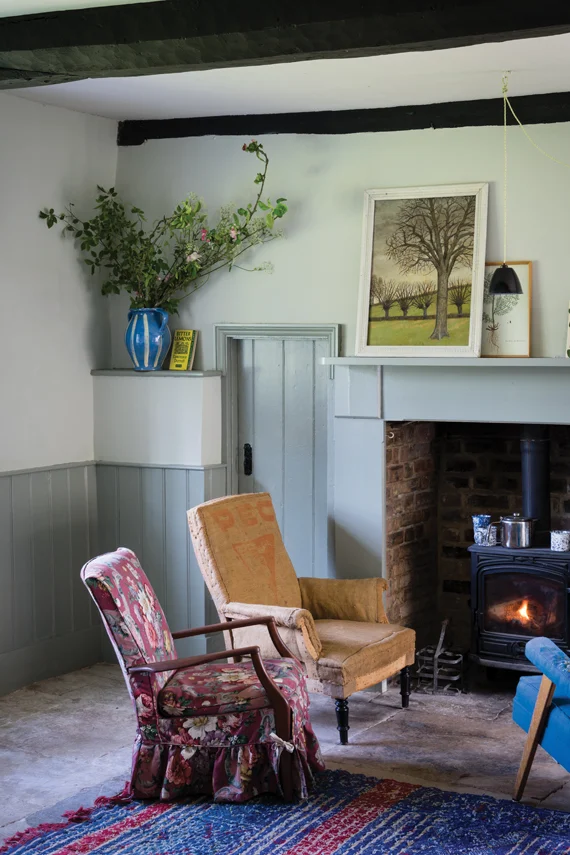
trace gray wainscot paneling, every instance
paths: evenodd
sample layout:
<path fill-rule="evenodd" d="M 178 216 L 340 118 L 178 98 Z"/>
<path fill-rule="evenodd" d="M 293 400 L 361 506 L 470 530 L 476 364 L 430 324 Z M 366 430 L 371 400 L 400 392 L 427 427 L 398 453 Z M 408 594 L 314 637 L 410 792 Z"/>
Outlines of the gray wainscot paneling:
<path fill-rule="evenodd" d="M 36 681 L 84 667 L 104 659 L 116 661 L 97 612 L 79 577 L 83 564 L 92 557 L 122 545 L 135 550 L 160 599 L 173 631 L 216 621 L 217 616 L 197 566 L 188 533 L 185 511 L 196 504 L 226 494 L 226 467 L 179 468 L 84 463 L 31 471 L 0 474 L 0 696 Z M 181 656 L 206 650 L 206 639 L 200 638 L 177 644 Z M 213 649 L 220 644 L 213 638 L 209 646 Z"/>
<path fill-rule="evenodd" d="M 101 658 L 100 620 L 79 577 L 80 568 L 97 550 L 96 471 L 93 463 L 81 463 L 39 470 L 0 474 L 0 695 L 35 681 L 89 665 Z"/>
<path fill-rule="evenodd" d="M 172 632 L 217 621 L 217 616 L 198 567 L 188 532 L 186 510 L 200 503 L 226 494 L 226 466 L 222 465 L 190 468 L 141 466 L 97 463 L 97 490 L 99 514 L 100 552 L 112 551 L 119 546 L 128 547 L 136 553 L 164 609 Z M 204 636 L 177 642 L 177 650 L 180 655 L 190 655 L 205 652 L 207 643 Z M 105 639 L 103 645 L 104 657 L 113 661 L 115 657 L 110 645 Z"/>

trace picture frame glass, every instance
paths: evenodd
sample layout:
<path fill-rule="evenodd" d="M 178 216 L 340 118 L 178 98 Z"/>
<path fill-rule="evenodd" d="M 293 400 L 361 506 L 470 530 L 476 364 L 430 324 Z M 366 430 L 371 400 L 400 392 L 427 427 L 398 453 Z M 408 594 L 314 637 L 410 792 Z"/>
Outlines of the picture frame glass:
<path fill-rule="evenodd" d="M 501 266 L 502 262 L 487 262 L 485 266 L 484 287 L 482 343 L 481 355 L 485 357 L 530 357 L 530 328 L 532 289 L 532 261 L 507 261 L 507 265 L 515 270 L 522 287 L 522 294 L 490 295 L 489 287 L 492 276 L 496 269 Z"/>
<path fill-rule="evenodd" d="M 366 191 L 357 337 L 357 355 L 370 356 L 392 355 L 409 356 L 476 356 L 480 354 L 484 273 L 484 261 L 488 184 L 477 184 Z"/>

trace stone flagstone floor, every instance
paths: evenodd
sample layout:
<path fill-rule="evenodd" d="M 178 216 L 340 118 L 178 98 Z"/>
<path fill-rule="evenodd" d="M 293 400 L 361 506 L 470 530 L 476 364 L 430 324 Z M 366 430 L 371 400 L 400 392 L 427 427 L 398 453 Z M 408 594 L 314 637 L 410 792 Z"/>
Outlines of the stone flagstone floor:
<path fill-rule="evenodd" d="M 32 824 L 57 821 L 64 810 L 90 805 L 99 794 L 112 795 L 120 790 L 129 773 L 131 748 L 134 732 L 134 716 L 119 667 L 102 664 L 28 686 L 0 699 L 0 761 L 2 788 L 0 807 L 0 840 Z M 512 690 L 493 691 L 488 686 L 466 695 L 440 696 L 413 693 L 409 710 L 402 710 L 396 688 L 385 693 L 361 692 L 350 699 L 350 741 L 348 746 L 338 745 L 333 700 L 315 694 L 311 698 L 311 717 L 329 767 L 450 789 L 483 793 L 510 798 L 525 736 L 511 720 Z M 525 802 L 570 812 L 570 776 L 539 748 L 526 792 Z"/>

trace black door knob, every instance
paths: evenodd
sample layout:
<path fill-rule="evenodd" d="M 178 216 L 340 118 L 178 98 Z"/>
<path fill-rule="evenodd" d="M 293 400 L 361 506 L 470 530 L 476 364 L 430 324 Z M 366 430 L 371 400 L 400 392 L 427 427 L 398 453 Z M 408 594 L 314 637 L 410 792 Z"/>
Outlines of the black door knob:
<path fill-rule="evenodd" d="M 244 458 L 243 471 L 245 476 L 249 476 L 252 475 L 252 469 L 253 465 L 252 458 L 252 447 L 250 443 L 245 443 L 243 451 L 244 451 Z"/>

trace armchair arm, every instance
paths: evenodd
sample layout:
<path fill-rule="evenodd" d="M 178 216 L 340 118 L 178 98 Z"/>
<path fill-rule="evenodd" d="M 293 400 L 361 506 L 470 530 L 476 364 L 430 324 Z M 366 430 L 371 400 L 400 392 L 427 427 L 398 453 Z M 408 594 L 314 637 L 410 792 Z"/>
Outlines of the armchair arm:
<path fill-rule="evenodd" d="M 259 648 L 255 647 L 243 647 L 194 656 L 168 660 L 158 661 L 130 667 L 127 670 L 129 674 L 136 673 L 157 673 L 172 670 L 177 670 L 195 665 L 202 664 L 230 657 L 234 655 L 245 655 L 252 654 L 253 651 L 259 652 Z"/>
<path fill-rule="evenodd" d="M 570 659 L 553 641 L 545 637 L 539 637 L 533 639 L 526 644 L 525 653 L 528 659 L 551 681 L 566 695 L 570 697 Z"/>
<path fill-rule="evenodd" d="M 227 658 L 234 655 L 249 655 L 258 678 L 266 692 L 269 702 L 274 710 L 277 735 L 288 742 L 292 736 L 292 716 L 289 704 L 282 692 L 267 672 L 261 659 L 259 647 L 244 647 L 192 657 L 144 664 L 140 666 L 134 666 L 127 669 L 129 674 L 144 673 L 150 674 L 168 670 L 174 670 Z M 260 621 L 253 621 L 247 625 L 260 623 Z"/>
<path fill-rule="evenodd" d="M 383 602 L 383 593 L 387 585 L 386 580 L 378 577 L 364 579 L 344 580 L 308 577 L 299 579 L 303 608 L 310 612 L 315 620 L 330 619 L 380 623 L 388 623 Z"/>
<path fill-rule="evenodd" d="M 194 636 L 202 634 L 206 634 L 244 627 L 259 625 L 266 625 L 273 644 L 281 655 L 286 658 L 296 658 L 284 643 L 277 632 L 274 619 L 270 616 L 260 616 L 243 620 L 233 621 L 229 621 L 185 630 L 173 633 L 173 639 L 180 639 Z"/>
<path fill-rule="evenodd" d="M 322 650 L 322 645 L 317 632 L 312 615 L 306 609 L 235 602 L 229 602 L 222 607 L 224 616 L 231 619 L 230 624 L 230 629 L 235 629 L 239 627 L 243 618 L 252 618 L 257 615 L 261 614 L 273 620 L 276 626 L 301 634 L 302 638 L 299 653 L 303 661 L 306 657 L 302 655 L 303 648 L 314 661 L 318 659 Z M 259 617 L 251 622 L 254 623 L 259 622 Z"/>

